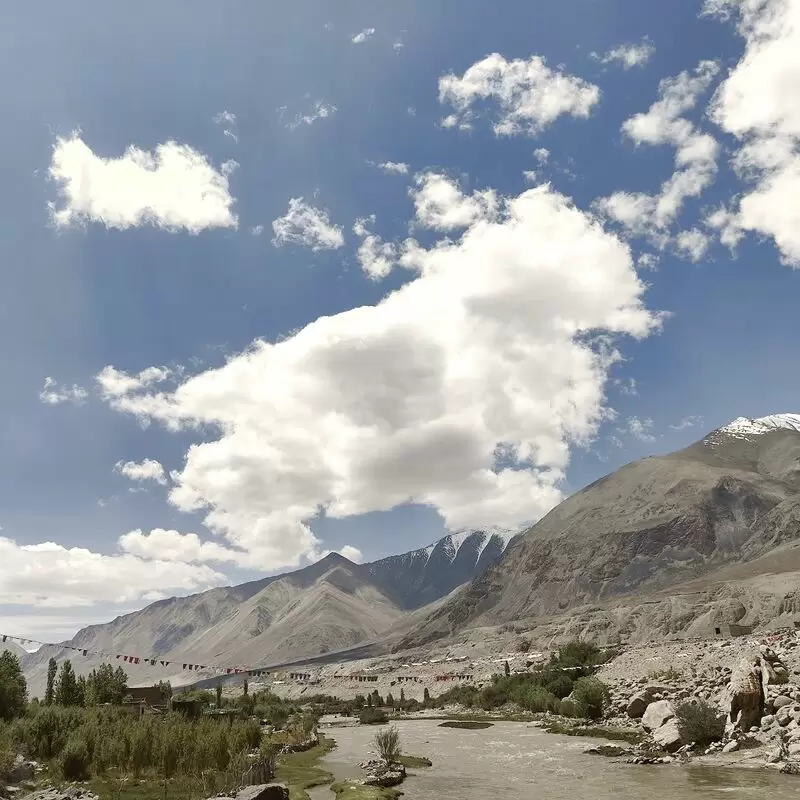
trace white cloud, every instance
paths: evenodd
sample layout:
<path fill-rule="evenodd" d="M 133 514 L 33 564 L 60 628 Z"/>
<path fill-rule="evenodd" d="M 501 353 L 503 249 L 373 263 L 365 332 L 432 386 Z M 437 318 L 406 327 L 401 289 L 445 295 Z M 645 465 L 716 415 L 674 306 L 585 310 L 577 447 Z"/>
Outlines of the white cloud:
<path fill-rule="evenodd" d="M 220 367 L 187 378 L 170 394 L 134 388 L 123 397 L 112 397 L 115 407 L 160 421 L 172 428 L 198 426 L 217 434 L 189 448 L 183 469 L 172 474 L 171 502 L 183 512 L 205 511 L 205 525 L 266 570 L 294 564 L 322 549 L 308 524 L 322 511 L 330 518 L 344 518 L 413 502 L 435 507 L 451 530 L 486 524 L 511 524 L 541 516 L 562 498 L 561 483 L 573 443 L 589 441 L 608 414 L 604 395 L 609 369 L 619 358 L 612 341 L 619 336 L 647 337 L 660 321 L 642 305 L 645 285 L 637 278 L 628 246 L 550 187 L 542 186 L 511 197 L 497 197 L 497 212 L 477 201 L 485 216 L 469 215 L 464 232 L 428 247 L 409 239 L 401 247 L 398 262 L 415 276 L 378 303 L 323 317 L 276 343 L 258 341 Z M 453 184 L 449 208 L 439 206 L 435 218 L 449 220 L 472 201 Z"/>
<path fill-rule="evenodd" d="M 679 431 L 704 424 L 704 417 L 697 415 L 692 415 L 684 418 L 677 423 L 669 426 L 672 430 Z"/>
<path fill-rule="evenodd" d="M 287 214 L 273 221 L 272 225 L 274 233 L 272 244 L 278 247 L 288 244 L 294 244 L 310 248 L 315 251 L 344 247 L 344 238 L 341 226 L 332 225 L 327 210 L 322 210 L 305 203 L 303 197 L 290 199 Z"/>
<path fill-rule="evenodd" d="M 476 192 L 471 196 L 463 194 L 457 184 L 441 174 L 426 172 L 415 176 L 416 188 L 411 190 L 416 210 L 416 220 L 421 226 L 441 231 L 448 231 L 469 226 L 480 220 L 494 216 L 499 207 L 497 195 L 491 190 Z"/>
<path fill-rule="evenodd" d="M 598 87 L 582 79 L 548 67 L 541 56 L 533 56 L 527 60 L 506 60 L 502 55 L 495 53 L 474 64 L 460 78 L 452 73 L 439 79 L 439 101 L 452 105 L 456 112 L 453 125 L 460 121 L 468 123 L 473 115 L 472 107 L 476 102 L 493 99 L 499 104 L 500 114 L 494 125 L 496 135 L 536 134 L 563 115 L 586 118 L 599 100 L 600 92 Z"/>
<path fill-rule="evenodd" d="M 363 555 L 359 549 L 350 545 L 346 545 L 339 551 L 342 556 L 356 563 L 361 563 L 363 560 Z"/>
<path fill-rule="evenodd" d="M 694 262 L 700 261 L 706 254 L 711 241 L 710 237 L 698 229 L 694 228 L 689 230 L 679 232 L 674 239 L 675 246 L 677 251 L 680 256 L 687 258 Z"/>
<path fill-rule="evenodd" d="M 131 480 L 139 482 L 144 481 L 151 480 L 165 487 L 168 481 L 164 468 L 159 462 L 151 459 L 145 459 L 140 463 L 131 461 L 125 462 L 120 461 L 115 466 L 115 471 Z"/>
<path fill-rule="evenodd" d="M 257 225 L 251 228 L 251 236 L 258 236 L 262 235 L 265 229 L 263 225 Z"/>
<path fill-rule="evenodd" d="M 375 215 L 369 217 L 357 219 L 353 227 L 353 233 L 362 240 L 357 252 L 358 261 L 364 271 L 372 278 L 376 280 L 385 277 L 396 263 L 398 258 L 398 247 L 392 243 L 385 242 L 378 236 L 370 231 L 370 226 L 375 223 Z"/>
<path fill-rule="evenodd" d="M 237 125 L 237 119 L 235 114 L 226 110 L 224 110 L 213 117 L 213 121 L 217 124 L 223 127 L 223 134 L 238 143 L 238 134 L 236 133 Z"/>
<path fill-rule="evenodd" d="M 534 150 L 533 154 L 540 166 L 542 166 L 548 162 L 551 154 L 547 148 L 541 147 Z"/>
<path fill-rule="evenodd" d="M 293 121 L 287 124 L 288 130 L 294 130 L 303 125 L 312 125 L 318 120 L 328 118 L 337 112 L 337 107 L 319 100 L 315 103 L 313 112 L 305 115 L 298 114 Z M 285 107 L 280 111 L 285 112 Z"/>
<path fill-rule="evenodd" d="M 641 253 L 637 259 L 637 267 L 641 269 L 656 270 L 658 267 L 660 259 L 657 255 L 650 253 Z"/>
<path fill-rule="evenodd" d="M 60 385 L 51 377 L 45 377 L 43 390 L 40 392 L 39 397 L 42 402 L 49 405 L 54 405 L 69 402 L 79 405 L 86 401 L 89 393 L 86 389 L 76 384 L 70 386 Z"/>
<path fill-rule="evenodd" d="M 177 531 L 156 528 L 147 534 L 138 529 L 125 534 L 119 538 L 119 546 L 122 551 L 144 559 L 184 563 L 223 562 L 231 563 L 241 566 L 248 566 L 248 554 L 243 551 L 234 550 L 212 542 L 204 542 L 194 533 L 181 533 Z"/>
<path fill-rule="evenodd" d="M 523 173 L 523 179 L 528 183 L 535 183 L 538 179 L 538 175 L 536 171 L 530 170 L 524 170 Z"/>
<path fill-rule="evenodd" d="M 363 43 L 369 38 L 375 34 L 376 30 L 375 28 L 365 28 L 357 34 L 352 37 L 351 40 L 352 43 L 357 44 Z"/>
<path fill-rule="evenodd" d="M 401 52 L 405 45 L 403 41 L 399 39 L 395 40 L 392 46 L 395 52 Z"/>
<path fill-rule="evenodd" d="M 38 608 L 83 607 L 102 602 L 126 603 L 141 600 L 150 591 L 186 592 L 195 591 L 223 583 L 224 576 L 204 565 L 179 564 L 161 559 L 146 560 L 130 554 L 104 555 L 81 548 L 66 548 L 52 542 L 22 545 L 6 537 L 0 537 L 0 603 L 34 605 Z"/>
<path fill-rule="evenodd" d="M 57 183 L 63 203 L 60 208 L 50 204 L 53 221 L 60 227 L 98 221 L 109 228 L 125 229 L 148 224 L 170 231 L 185 230 L 195 233 L 211 228 L 237 228 L 237 218 L 232 212 L 233 200 L 225 170 L 216 171 L 204 155 L 188 146 L 171 141 L 158 145 L 152 154 L 131 145 L 122 157 L 114 158 L 99 158 L 75 132 L 71 137 L 56 139 L 49 175 Z"/>
<path fill-rule="evenodd" d="M 387 161 L 376 165 L 385 172 L 392 174 L 401 174 L 406 175 L 409 171 L 409 165 L 403 162 L 397 162 Z"/>
<path fill-rule="evenodd" d="M 602 56 L 595 54 L 591 54 L 603 64 L 608 64 L 617 62 L 626 70 L 636 67 L 642 67 L 646 65 L 655 52 L 655 47 L 651 40 L 646 37 L 638 44 L 631 43 L 620 45 L 612 48 Z"/>
<path fill-rule="evenodd" d="M 741 227 L 738 213 L 724 206 L 720 206 L 706 215 L 703 221 L 706 226 L 714 231 L 719 237 L 721 243 L 730 249 L 733 254 L 739 243 L 745 234 Z"/>
<path fill-rule="evenodd" d="M 629 378 L 627 379 L 618 379 L 614 381 L 614 385 L 617 387 L 620 394 L 628 396 L 637 396 L 637 386 L 634 378 Z"/>
<path fill-rule="evenodd" d="M 706 4 L 708 13 L 739 13 L 739 31 L 746 43 L 744 55 L 719 88 L 712 103 L 712 117 L 725 131 L 739 139 L 741 145 L 734 158 L 734 165 L 743 178 L 752 184 L 739 201 L 735 216 L 719 227 L 723 234 L 727 233 L 727 244 L 738 241 L 742 231 L 751 231 L 773 238 L 785 263 L 800 268 L 800 164 L 800 106 L 797 89 L 800 84 L 800 4 L 797 0 L 740 0 L 736 3 L 717 0 Z"/>
<path fill-rule="evenodd" d="M 676 220 L 688 198 L 699 196 L 713 181 L 716 175 L 718 144 L 710 135 L 698 132 L 692 123 L 683 116 L 696 105 L 700 95 L 709 88 L 718 71 L 716 62 L 702 61 L 693 73 L 685 71 L 675 77 L 662 80 L 659 87 L 659 98 L 646 113 L 640 113 L 623 122 L 622 132 L 638 145 L 670 145 L 676 149 L 674 174 L 663 184 L 658 195 L 620 191 L 597 201 L 598 210 L 638 235 L 648 236 L 661 248 L 668 240 L 667 230 Z"/>
<path fill-rule="evenodd" d="M 652 419 L 647 418 L 641 419 L 635 416 L 627 418 L 627 432 L 632 436 L 640 441 L 648 443 L 655 441 L 656 437 L 651 432 L 654 426 Z"/>

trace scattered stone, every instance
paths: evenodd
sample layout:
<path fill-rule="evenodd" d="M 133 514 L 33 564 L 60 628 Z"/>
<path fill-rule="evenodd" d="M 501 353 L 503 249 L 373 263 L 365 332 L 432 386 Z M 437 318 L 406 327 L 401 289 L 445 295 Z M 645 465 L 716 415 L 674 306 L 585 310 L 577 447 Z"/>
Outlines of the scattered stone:
<path fill-rule="evenodd" d="M 737 740 L 733 740 L 724 745 L 722 749 L 722 753 L 729 753 L 737 751 L 739 748 L 739 743 Z"/>
<path fill-rule="evenodd" d="M 785 706 L 792 705 L 793 700 L 785 695 L 781 695 L 772 700 L 772 705 L 776 710 Z"/>
<path fill-rule="evenodd" d="M 634 754 L 634 750 L 613 745 L 601 745 L 587 748 L 583 753 L 590 754 L 594 754 L 609 757 L 614 757 L 629 756 Z"/>

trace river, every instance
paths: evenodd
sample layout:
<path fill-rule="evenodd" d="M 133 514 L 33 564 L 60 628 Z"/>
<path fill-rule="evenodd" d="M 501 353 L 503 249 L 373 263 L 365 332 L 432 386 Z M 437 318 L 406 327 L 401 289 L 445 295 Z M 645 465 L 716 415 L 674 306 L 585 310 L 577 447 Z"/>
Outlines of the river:
<path fill-rule="evenodd" d="M 765 770 L 700 766 L 632 766 L 599 756 L 582 753 L 593 740 L 548 734 L 522 723 L 498 723 L 487 729 L 474 731 L 439 727 L 439 721 L 419 720 L 398 723 L 403 751 L 408 754 L 429 757 L 433 762 L 432 768 L 414 770 L 401 787 L 405 800 L 510 800 L 514 798 L 561 800 L 692 800 L 734 797 L 738 800 L 768 800 L 800 799 L 800 777 L 786 776 Z M 371 745 L 376 729 L 371 726 L 325 728 L 325 734 L 336 739 L 337 747 L 320 761 L 339 780 L 363 777 L 357 765 L 371 755 Z M 332 800 L 333 796 L 328 787 L 317 787 L 310 792 L 312 800 Z"/>

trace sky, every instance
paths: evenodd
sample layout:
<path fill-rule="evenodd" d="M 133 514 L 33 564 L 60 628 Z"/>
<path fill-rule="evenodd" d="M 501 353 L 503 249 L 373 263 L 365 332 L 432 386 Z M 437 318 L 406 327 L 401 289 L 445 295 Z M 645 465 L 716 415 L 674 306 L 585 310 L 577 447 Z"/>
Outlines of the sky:
<path fill-rule="evenodd" d="M 450 531 L 496 525 L 514 529 L 539 518 L 570 493 L 627 462 L 685 446 L 736 417 L 800 411 L 800 373 L 796 368 L 800 287 L 800 0 L 563 0 L 559 3 L 464 0 L 237 2 L 143 0 L 133 8 L 87 0 L 76 5 L 32 0 L 4 8 L 0 28 L 3 188 L 0 194 L 0 371 L 0 625 L 6 633 L 53 640 L 155 600 L 301 567 L 334 550 L 360 562 L 424 546 Z"/>

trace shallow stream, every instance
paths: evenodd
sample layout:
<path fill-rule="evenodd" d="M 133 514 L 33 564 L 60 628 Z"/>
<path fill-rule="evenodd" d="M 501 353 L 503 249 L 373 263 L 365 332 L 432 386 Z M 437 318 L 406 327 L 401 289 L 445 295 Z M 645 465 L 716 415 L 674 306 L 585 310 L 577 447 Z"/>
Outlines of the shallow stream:
<path fill-rule="evenodd" d="M 800 799 L 800 777 L 787 776 L 761 769 L 666 765 L 658 766 L 632 766 L 599 756 L 582 753 L 596 740 L 548 734 L 522 723 L 498 723 L 487 729 L 474 731 L 439 727 L 439 721 L 421 720 L 398 723 L 403 751 L 408 754 L 429 757 L 434 767 L 409 771 L 410 776 L 401 787 L 405 800 L 495 800 L 519 798 L 556 800 L 689 800 L 723 798 L 741 800 L 768 800 Z M 372 742 L 376 729 L 371 726 L 325 728 L 325 734 L 336 739 L 337 747 L 320 761 L 339 780 L 363 777 L 357 765 L 371 756 Z M 332 800 L 334 794 L 325 786 L 310 790 L 311 800 Z"/>

